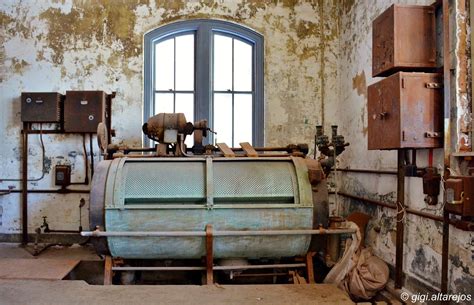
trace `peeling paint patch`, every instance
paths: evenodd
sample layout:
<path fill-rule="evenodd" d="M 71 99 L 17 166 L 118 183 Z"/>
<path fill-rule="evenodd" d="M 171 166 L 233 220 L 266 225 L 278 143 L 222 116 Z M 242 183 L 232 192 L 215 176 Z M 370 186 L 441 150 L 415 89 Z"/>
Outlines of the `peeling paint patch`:
<path fill-rule="evenodd" d="M 358 74 L 352 78 L 352 88 L 358 92 L 356 93 L 360 96 L 368 97 L 367 96 L 367 85 L 366 80 L 365 71 L 363 71 L 359 74 Z"/>

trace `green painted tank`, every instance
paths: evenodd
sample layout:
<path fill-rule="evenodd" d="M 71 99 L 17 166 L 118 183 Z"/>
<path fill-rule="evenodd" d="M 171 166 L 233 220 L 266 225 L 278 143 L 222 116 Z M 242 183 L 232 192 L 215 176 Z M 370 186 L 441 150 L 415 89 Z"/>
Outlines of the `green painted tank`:
<path fill-rule="evenodd" d="M 206 224 L 212 224 L 214 230 L 279 230 L 312 229 L 314 212 L 312 191 L 305 159 L 297 157 L 272 158 L 124 158 L 100 162 L 93 179 L 91 194 L 90 215 L 91 229 L 99 228 L 108 232 L 204 231 Z M 110 236 L 98 242 L 96 246 L 116 257 L 139 259 L 187 259 L 200 258 L 205 255 L 205 238 L 201 236 L 183 237 L 138 237 Z M 214 241 L 214 258 L 273 258 L 303 255 L 309 250 L 311 235 L 283 235 L 279 236 L 215 236 Z"/>

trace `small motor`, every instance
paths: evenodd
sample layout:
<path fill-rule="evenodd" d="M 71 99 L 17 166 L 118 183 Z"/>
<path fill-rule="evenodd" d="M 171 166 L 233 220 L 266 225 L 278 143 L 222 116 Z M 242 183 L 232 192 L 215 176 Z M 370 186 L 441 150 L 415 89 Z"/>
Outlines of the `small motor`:
<path fill-rule="evenodd" d="M 193 133 L 194 125 L 190 122 L 186 122 L 186 116 L 182 113 L 159 113 L 159 114 L 149 118 L 147 122 L 141 127 L 145 135 L 152 140 L 156 141 L 160 143 L 168 144 L 172 144 L 177 143 L 179 139 L 177 134 L 190 135 Z"/>

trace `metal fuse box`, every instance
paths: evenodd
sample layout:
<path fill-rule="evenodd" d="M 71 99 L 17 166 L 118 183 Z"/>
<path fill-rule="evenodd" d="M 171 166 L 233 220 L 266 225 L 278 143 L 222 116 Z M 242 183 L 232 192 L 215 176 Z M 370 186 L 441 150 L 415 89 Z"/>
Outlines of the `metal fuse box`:
<path fill-rule="evenodd" d="M 442 123 L 442 75 L 437 73 L 399 72 L 368 87 L 368 150 L 411 148 L 435 148 L 442 147 L 443 128 Z"/>
<path fill-rule="evenodd" d="M 64 131 L 67 132 L 90 133 L 96 133 L 98 124 L 101 122 L 105 122 L 106 94 L 102 91 L 66 91 L 66 99 L 64 105 Z"/>
<path fill-rule="evenodd" d="M 56 92 L 22 92 L 21 97 L 21 120 L 24 122 L 49 123 L 57 123 L 61 122 L 61 117 L 62 103 L 64 96 Z"/>
<path fill-rule="evenodd" d="M 453 176 L 445 181 L 445 186 L 447 201 L 445 204 L 445 209 L 451 213 L 459 215 L 465 217 L 474 217 L 474 176 Z"/>
<path fill-rule="evenodd" d="M 372 76 L 386 76 L 397 71 L 426 71 L 427 68 L 436 68 L 436 43 L 435 20 L 435 11 L 433 7 L 429 6 L 403 5 L 393 5 L 373 21 L 373 37 Z"/>
<path fill-rule="evenodd" d="M 71 183 L 71 166 L 69 165 L 56 165 L 55 168 L 55 185 L 60 186 L 64 186 L 62 187 L 69 186 Z"/>

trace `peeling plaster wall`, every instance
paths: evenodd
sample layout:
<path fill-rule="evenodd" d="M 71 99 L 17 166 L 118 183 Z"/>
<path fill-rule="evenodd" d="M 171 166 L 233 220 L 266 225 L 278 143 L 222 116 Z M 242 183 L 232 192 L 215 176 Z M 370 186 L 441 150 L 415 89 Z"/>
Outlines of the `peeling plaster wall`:
<path fill-rule="evenodd" d="M 305 142 L 313 145 L 314 125 L 324 122 L 327 133 L 331 124 L 338 124 L 341 132 L 351 144 L 342 155 L 339 167 L 394 169 L 396 165 L 396 152 L 367 151 L 367 86 L 378 80 L 371 77 L 371 21 L 395 1 L 391 0 L 331 1 L 207 1 L 101 0 L 21 1 L 7 0 L 0 2 L 0 135 L 3 141 L 0 150 L 0 178 L 19 178 L 21 159 L 19 94 L 23 91 L 56 91 L 93 89 L 118 92 L 113 107 L 113 127 L 118 131 L 114 143 L 141 146 L 143 79 L 143 34 L 161 25 L 178 20 L 193 18 L 217 18 L 244 24 L 263 34 L 265 39 L 265 145 L 284 145 L 290 142 Z M 441 259 L 441 224 L 412 215 L 407 215 L 405 269 L 409 276 L 432 287 L 439 287 Z M 340 199 L 336 203 L 345 214 L 355 210 L 362 210 L 373 216 L 368 228 L 366 243 L 373 248 L 375 253 L 390 263 L 395 264 L 395 211 Z M 47 215 L 52 229 L 78 229 L 79 198 L 88 196 L 73 194 L 69 195 L 30 195 L 30 231 L 39 226 L 43 215 Z M 83 180 L 84 158 L 80 136 L 43 136 L 46 147 L 45 179 L 30 184 L 30 188 L 48 189 L 53 186 L 52 167 L 59 163 L 71 163 L 74 169 L 73 181 Z M 450 282 L 452 291 L 463 292 L 474 286 L 474 268 L 471 256 L 473 235 L 451 228 Z M 392 177 L 339 173 L 336 180 L 339 188 L 358 195 L 389 201 L 396 200 L 396 179 Z M 0 233 L 20 233 L 20 195 L 0 196 Z M 407 178 L 407 206 L 441 215 L 441 206 L 427 207 L 423 202 L 421 179 Z M 41 176 L 41 150 L 37 136 L 31 135 L 29 152 L 30 178 Z M 427 164 L 426 151 L 419 151 L 418 156 L 419 165 Z M 435 164 L 443 164 L 442 150 L 435 150 Z M 2 181 L 0 190 L 12 185 L 19 189 L 19 182 Z M 400 3 L 429 4 L 433 1 L 396 1 Z M 87 226 L 87 210 L 83 209 L 83 226 Z"/>
<path fill-rule="evenodd" d="M 367 86 L 382 79 L 371 77 L 372 33 L 372 21 L 393 3 L 412 4 L 430 4 L 434 1 L 402 1 L 384 0 L 380 1 L 362 0 L 360 1 L 345 1 L 345 12 L 340 21 L 341 34 L 340 39 L 341 46 L 338 71 L 340 76 L 340 97 L 335 107 L 342 133 L 351 144 L 341 156 L 339 166 L 342 167 L 395 170 L 397 162 L 396 151 L 367 151 Z M 404 259 L 404 270 L 408 276 L 408 284 L 414 292 L 420 292 L 420 285 L 436 288 L 440 287 L 441 270 L 442 228 L 441 223 L 411 215 L 406 216 Z M 354 211 L 362 211 L 372 216 L 367 229 L 366 244 L 372 247 L 376 255 L 393 265 L 395 264 L 396 211 L 356 201 L 339 199 L 339 206 L 345 216 Z M 450 289 L 454 292 L 472 292 L 474 285 L 474 270 L 473 253 L 474 235 L 451 227 L 450 234 L 450 266 L 449 277 Z M 339 173 L 336 180 L 340 189 L 360 196 L 388 202 L 396 202 L 396 176 L 359 174 L 353 173 Z M 407 207 L 442 216 L 442 205 L 428 206 L 423 202 L 422 182 L 420 178 L 407 178 L 405 189 Z M 443 149 L 435 149 L 434 154 L 434 166 L 443 165 Z M 417 153 L 418 166 L 427 166 L 427 150 L 422 150 Z"/>
<path fill-rule="evenodd" d="M 118 133 L 113 143 L 141 146 L 143 82 L 143 34 L 171 21 L 194 18 L 211 18 L 228 20 L 248 26 L 265 36 L 265 145 L 285 145 L 289 143 L 311 143 L 314 135 L 314 126 L 322 121 L 322 102 L 335 103 L 337 99 L 338 1 L 174 1 L 144 0 L 96 0 L 26 1 L 7 0 L 0 3 L 0 92 L 0 136 L 3 140 L 0 150 L 0 179 L 21 177 L 20 114 L 20 92 L 27 91 L 104 90 L 118 92 L 113 104 L 113 126 Z M 29 228 L 31 232 L 42 223 L 42 216 L 47 216 L 52 229 L 77 229 L 79 216 L 79 200 L 86 195 L 29 195 Z M 72 135 L 44 136 L 47 166 L 44 180 L 30 183 L 30 188 L 48 189 L 53 187 L 52 170 L 57 163 L 68 163 L 73 165 L 73 181 L 82 181 L 84 177 L 84 157 L 81 137 Z M 20 233 L 20 194 L 0 196 L 2 211 L 0 233 Z M 31 179 L 41 175 L 41 152 L 38 137 L 33 134 L 30 138 L 29 161 Z M 20 189 L 20 182 L 0 181 L 0 190 L 12 185 Z M 87 209 L 83 209 L 83 226 L 87 226 Z"/>

